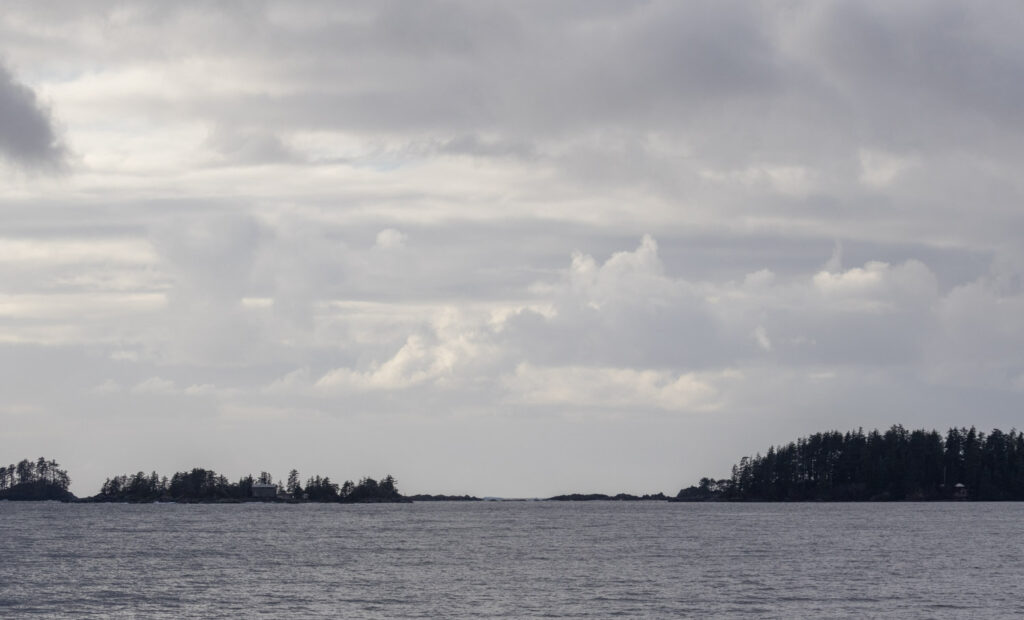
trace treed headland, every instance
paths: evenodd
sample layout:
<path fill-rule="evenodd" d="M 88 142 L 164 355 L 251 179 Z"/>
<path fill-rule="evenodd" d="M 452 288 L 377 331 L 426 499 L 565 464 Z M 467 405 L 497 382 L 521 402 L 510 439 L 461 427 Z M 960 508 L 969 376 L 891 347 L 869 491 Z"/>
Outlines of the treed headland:
<path fill-rule="evenodd" d="M 996 429 L 987 434 L 973 428 L 950 428 L 944 436 L 936 431 L 908 430 L 898 424 L 884 432 L 859 430 L 843 433 L 836 431 L 817 433 L 782 446 L 770 447 L 765 454 L 742 458 L 733 468 L 731 478 L 718 480 L 703 477 L 697 485 L 680 490 L 675 501 L 814 501 L 980 500 L 985 501 L 1024 500 L 1024 434 L 1012 429 L 1008 434 Z"/>
<path fill-rule="evenodd" d="M 733 468 L 729 479 L 704 478 L 670 498 L 660 493 L 640 496 L 623 493 L 615 496 L 576 493 L 549 498 L 568 501 L 604 500 L 733 501 L 902 501 L 949 500 L 1024 501 L 1024 432 L 995 430 L 985 433 L 972 428 L 951 428 L 943 435 L 936 430 L 908 430 L 899 424 L 886 430 L 817 433 L 742 459 Z M 339 503 L 478 500 L 470 496 L 401 495 L 392 475 L 379 480 L 369 478 L 337 484 L 328 477 L 316 475 L 302 482 L 296 469 L 291 471 L 286 480 L 276 484 L 270 474 L 247 475 L 234 482 L 212 470 L 196 468 L 166 477 L 153 472 L 108 477 L 97 495 L 77 501 L 110 502 L 233 502 L 258 501 Z M 41 457 L 0 468 L 0 500 L 77 500 L 69 491 L 70 477 L 56 462 Z"/>

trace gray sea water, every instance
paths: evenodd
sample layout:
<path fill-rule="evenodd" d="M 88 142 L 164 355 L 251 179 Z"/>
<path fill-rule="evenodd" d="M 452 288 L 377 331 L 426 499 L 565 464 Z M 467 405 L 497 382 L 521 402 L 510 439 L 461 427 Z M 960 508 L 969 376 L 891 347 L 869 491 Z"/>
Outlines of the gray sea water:
<path fill-rule="evenodd" d="M 857 617 L 892 618 L 1024 618 L 1024 504 L 936 503 L 870 504 L 693 504 L 594 502 L 419 503 L 410 505 L 110 505 L 0 502 L 0 617 L 282 618 L 683 617 L 787 618 Z"/>

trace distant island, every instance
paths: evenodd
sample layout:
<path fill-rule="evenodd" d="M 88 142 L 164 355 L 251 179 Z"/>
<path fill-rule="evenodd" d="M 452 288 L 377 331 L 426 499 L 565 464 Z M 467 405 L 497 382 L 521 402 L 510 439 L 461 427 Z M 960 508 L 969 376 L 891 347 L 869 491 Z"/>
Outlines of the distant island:
<path fill-rule="evenodd" d="M 48 500 L 71 501 L 76 498 L 68 489 L 70 481 L 67 471 L 60 469 L 58 462 L 41 457 L 35 461 L 25 459 L 16 464 L 12 464 L 6 467 L 0 467 L 0 499 L 24 501 L 44 501 Z"/>
<path fill-rule="evenodd" d="M 31 501 L 54 500 L 62 501 L 151 503 L 156 502 L 200 503 L 235 503 L 252 501 L 275 502 L 392 503 L 405 503 L 411 501 L 398 491 L 395 478 L 389 474 L 379 481 L 366 476 L 357 483 L 346 481 L 339 486 L 328 477 L 312 476 L 302 485 L 297 470 L 290 471 L 286 484 L 276 484 L 269 473 L 263 472 L 258 476 L 246 475 L 234 483 L 212 470 L 201 468 L 176 473 L 169 478 L 155 472 L 116 476 L 106 479 L 99 493 L 90 497 L 78 498 L 68 491 L 70 477 L 56 462 L 41 457 L 35 461 L 25 459 L 15 465 L 0 468 L 0 500 Z"/>
<path fill-rule="evenodd" d="M 656 494 L 646 494 L 641 496 L 625 493 L 620 493 L 612 496 L 605 494 L 594 493 L 586 494 L 575 493 L 555 496 L 548 498 L 548 501 L 665 501 L 670 499 L 660 492 Z"/>
<path fill-rule="evenodd" d="M 417 495 L 408 496 L 408 499 L 414 502 L 433 502 L 444 501 L 448 502 L 452 501 L 467 502 L 476 502 L 483 501 L 481 498 L 468 495 L 449 495 L 439 494 L 435 495 L 427 494 L 415 494 Z"/>
<path fill-rule="evenodd" d="M 1024 434 L 1012 429 L 1008 434 L 996 429 L 986 435 L 973 428 L 950 428 L 944 437 L 934 430 L 908 430 L 899 424 L 882 433 L 876 429 L 866 433 L 861 429 L 844 433 L 836 431 L 814 434 L 783 446 L 770 447 L 765 454 L 742 458 L 728 479 L 702 478 L 697 485 L 682 489 L 672 501 L 913 501 L 936 500 L 1024 501 Z"/>
<path fill-rule="evenodd" d="M 276 484 L 269 473 L 263 471 L 259 476 L 247 475 L 234 483 L 212 470 L 195 468 L 190 471 L 176 473 L 168 479 L 154 472 L 147 474 L 141 471 L 131 476 L 123 475 L 107 479 L 98 494 L 85 500 L 95 502 L 216 502 L 227 503 L 249 501 L 311 502 L 328 503 L 397 503 L 410 501 L 399 493 L 393 476 L 387 475 L 379 481 L 365 476 L 358 484 L 348 480 L 339 485 L 327 477 L 315 476 L 308 478 L 305 484 L 301 483 L 298 471 L 293 469 L 284 484 Z"/>
<path fill-rule="evenodd" d="M 660 493 L 639 496 L 625 493 L 615 495 L 573 493 L 550 497 L 545 501 L 658 501 L 681 502 L 731 501 L 1024 501 L 1024 432 L 994 430 L 987 434 L 972 428 L 950 428 L 943 437 L 937 430 L 908 430 L 897 424 L 886 431 L 828 431 L 801 438 L 782 446 L 770 446 L 765 454 L 742 458 L 733 468 L 729 479 L 701 478 L 697 484 L 682 489 L 672 498 Z M 296 469 L 291 471 L 283 484 L 275 483 L 271 474 L 247 475 L 234 482 L 210 469 L 196 468 L 166 477 L 153 472 L 108 477 L 98 494 L 79 500 L 69 490 L 70 478 L 57 462 L 41 457 L 0 468 L 0 500 L 34 501 L 228 503 L 253 502 L 308 502 L 335 503 L 463 501 L 484 501 L 470 495 L 401 495 L 393 476 L 387 475 L 379 481 L 365 476 L 357 483 L 348 480 L 339 485 L 326 476 L 312 476 L 303 484 Z"/>

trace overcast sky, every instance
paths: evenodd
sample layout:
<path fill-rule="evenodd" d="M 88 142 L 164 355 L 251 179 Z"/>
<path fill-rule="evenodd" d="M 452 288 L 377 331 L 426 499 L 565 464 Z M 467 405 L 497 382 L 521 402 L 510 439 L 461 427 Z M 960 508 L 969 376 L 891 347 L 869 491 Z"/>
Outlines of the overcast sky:
<path fill-rule="evenodd" d="M 1003 428 L 1019 424 L 1024 393 L 1024 8 L 1013 2 L 373 2 L 120 3 L 116 2 L 9 2 L 0 13 L 0 454 L 4 463 L 44 455 L 69 468 L 77 495 L 92 495 L 109 474 L 208 466 L 234 479 L 248 472 L 327 474 L 339 480 L 393 473 L 402 491 L 536 497 L 565 492 L 675 492 L 704 475 L 724 478 L 738 458 L 811 432 L 891 426 Z"/>

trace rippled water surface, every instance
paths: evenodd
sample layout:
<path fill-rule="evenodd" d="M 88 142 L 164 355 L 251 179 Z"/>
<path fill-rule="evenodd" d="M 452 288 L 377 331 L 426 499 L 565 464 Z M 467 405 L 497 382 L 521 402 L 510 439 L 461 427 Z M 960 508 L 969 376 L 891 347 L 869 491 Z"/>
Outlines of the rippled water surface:
<path fill-rule="evenodd" d="M 421 617 L 430 618 L 525 617 L 1024 617 L 1020 586 L 1024 579 L 1024 504 L 695 504 L 588 502 L 419 503 L 410 505 L 107 505 L 0 502 L 0 617 Z"/>

